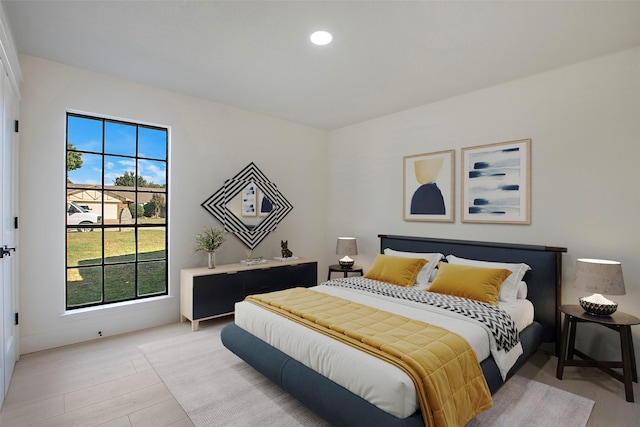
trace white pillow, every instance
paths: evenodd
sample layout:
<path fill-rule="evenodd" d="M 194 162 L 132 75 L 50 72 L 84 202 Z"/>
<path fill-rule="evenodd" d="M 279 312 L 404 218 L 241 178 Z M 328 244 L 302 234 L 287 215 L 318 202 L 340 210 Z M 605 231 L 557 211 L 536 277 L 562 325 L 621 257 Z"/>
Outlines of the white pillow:
<path fill-rule="evenodd" d="M 517 299 L 518 289 L 518 284 L 522 279 L 527 271 L 531 269 L 529 265 L 522 263 L 507 263 L 491 262 L 475 260 L 471 260 L 457 257 L 453 255 L 448 255 L 446 258 L 449 263 L 489 268 L 503 268 L 512 271 L 512 274 L 505 279 L 501 286 L 499 300 L 507 302 L 513 302 Z"/>
<path fill-rule="evenodd" d="M 436 267 L 432 272 L 430 277 L 429 282 L 433 282 L 435 279 L 438 273 L 438 268 Z"/>
<path fill-rule="evenodd" d="M 528 294 L 528 288 L 526 282 L 522 281 L 521 280 L 518 284 L 517 293 L 517 299 L 526 299 Z"/>
<path fill-rule="evenodd" d="M 414 289 L 422 290 L 424 291 L 428 290 L 428 289 L 431 284 L 435 279 L 439 271 L 437 267 L 432 270 L 428 283 L 424 284 L 425 283 L 417 283 L 414 285 Z"/>
<path fill-rule="evenodd" d="M 442 253 L 418 253 L 397 251 L 386 247 L 383 252 L 386 255 L 396 256 L 408 258 L 421 258 L 427 260 L 427 262 L 418 273 L 416 280 L 416 284 L 425 286 L 429 284 L 433 270 L 437 267 L 438 263 L 444 256 Z"/>

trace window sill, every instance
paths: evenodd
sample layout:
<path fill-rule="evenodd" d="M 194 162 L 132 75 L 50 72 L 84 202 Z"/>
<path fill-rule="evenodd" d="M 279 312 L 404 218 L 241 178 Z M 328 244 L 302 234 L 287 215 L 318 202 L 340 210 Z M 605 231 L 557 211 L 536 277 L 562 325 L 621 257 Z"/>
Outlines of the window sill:
<path fill-rule="evenodd" d="M 63 321 L 73 321 L 81 319 L 86 319 L 105 316 L 137 310 L 144 309 L 172 304 L 175 297 L 168 295 L 155 297 L 139 300 L 127 301 L 106 305 L 90 307 L 72 310 L 67 310 L 60 316 Z"/>

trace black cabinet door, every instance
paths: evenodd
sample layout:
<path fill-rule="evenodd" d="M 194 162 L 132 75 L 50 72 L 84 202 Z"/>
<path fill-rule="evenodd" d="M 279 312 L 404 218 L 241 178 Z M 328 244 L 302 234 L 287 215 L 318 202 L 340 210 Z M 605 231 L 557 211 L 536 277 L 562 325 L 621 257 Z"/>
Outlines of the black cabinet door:
<path fill-rule="evenodd" d="M 317 283 L 317 263 L 306 263 L 304 264 L 291 265 L 286 278 L 287 288 L 296 287 L 306 287 L 315 286 Z"/>
<path fill-rule="evenodd" d="M 243 299 L 243 295 L 242 278 L 237 276 L 241 273 L 234 273 L 232 274 L 218 274 L 206 276 L 197 276 L 193 278 L 193 317 L 196 319 L 213 316 L 220 314 L 232 312 L 234 309 L 234 304 Z"/>
<path fill-rule="evenodd" d="M 243 272 L 243 280 L 244 294 L 245 296 L 255 294 L 265 293 L 279 290 L 287 288 L 282 284 L 286 281 L 288 266 L 279 266 L 266 269 L 256 270 L 252 270 Z"/>

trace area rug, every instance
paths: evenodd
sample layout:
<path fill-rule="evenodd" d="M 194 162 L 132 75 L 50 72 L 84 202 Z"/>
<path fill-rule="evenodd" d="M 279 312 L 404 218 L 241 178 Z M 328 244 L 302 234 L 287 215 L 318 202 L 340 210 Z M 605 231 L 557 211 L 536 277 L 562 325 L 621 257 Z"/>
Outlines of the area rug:
<path fill-rule="evenodd" d="M 594 406 L 594 401 L 548 385 L 516 375 L 514 375 L 506 384 L 499 389 L 493 397 L 494 403 L 493 407 L 481 413 L 468 423 L 466 427 L 488 426 L 497 427 L 506 426 L 511 427 L 516 425 L 530 427 L 535 426 L 546 427 L 550 426 L 577 427 L 585 427 Z"/>
<path fill-rule="evenodd" d="M 328 424 L 225 348 L 220 341 L 220 332 L 225 322 L 203 322 L 199 331 L 143 345 L 139 347 L 151 365 L 196 426 L 284 426 L 288 427 L 313 426 L 327 426 Z M 585 427 L 593 408 L 593 401 L 523 377 L 515 375 L 494 396 L 494 407 L 484 412 L 468 423 L 466 427 L 489 426 L 541 426 Z"/>

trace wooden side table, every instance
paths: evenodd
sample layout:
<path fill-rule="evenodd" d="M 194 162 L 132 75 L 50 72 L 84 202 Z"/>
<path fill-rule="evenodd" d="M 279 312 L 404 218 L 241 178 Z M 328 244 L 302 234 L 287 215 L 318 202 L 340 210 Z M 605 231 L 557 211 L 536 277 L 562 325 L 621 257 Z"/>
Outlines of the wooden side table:
<path fill-rule="evenodd" d="M 638 383 L 637 370 L 630 326 L 640 324 L 640 319 L 632 315 L 617 311 L 612 316 L 597 316 L 586 313 L 580 305 L 561 305 L 558 310 L 565 315 L 562 329 L 561 346 L 556 375 L 558 379 L 562 379 L 564 367 L 569 366 L 597 367 L 622 382 L 625 387 L 626 401 L 634 402 L 632 381 Z M 580 351 L 575 349 L 575 339 L 577 324 L 583 322 L 596 323 L 616 331 L 620 334 L 622 361 L 598 361 Z M 622 368 L 622 375 L 610 368 Z M 574 360 L 574 356 L 579 356 L 583 360 Z"/>
<path fill-rule="evenodd" d="M 336 265 L 330 265 L 328 271 L 328 276 L 327 280 L 331 280 L 331 274 L 334 272 L 339 272 L 344 273 L 344 278 L 348 277 L 348 273 L 359 273 L 362 277 L 363 273 L 363 268 L 359 266 L 355 265 L 350 268 L 344 268 L 338 264 L 334 264 Z"/>

